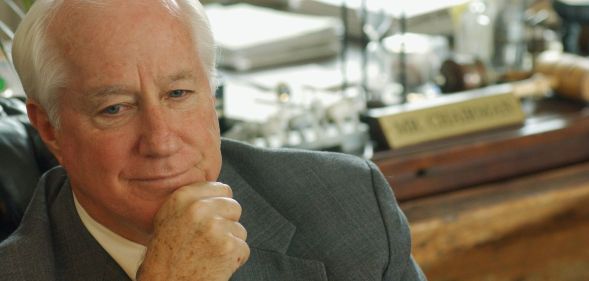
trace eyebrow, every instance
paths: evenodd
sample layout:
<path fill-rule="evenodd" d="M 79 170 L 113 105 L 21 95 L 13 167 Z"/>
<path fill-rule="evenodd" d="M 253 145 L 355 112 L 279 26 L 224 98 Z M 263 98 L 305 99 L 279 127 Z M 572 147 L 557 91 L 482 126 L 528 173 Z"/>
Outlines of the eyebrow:
<path fill-rule="evenodd" d="M 185 70 L 174 74 L 164 77 L 161 82 L 169 83 L 181 80 L 190 80 L 197 81 L 193 71 L 189 70 Z"/>
<path fill-rule="evenodd" d="M 122 85 L 106 85 L 108 86 L 103 86 L 95 88 L 89 91 L 88 99 L 89 103 L 95 106 L 96 105 L 106 98 L 110 96 L 131 96 L 132 92 L 126 87 Z"/>
<path fill-rule="evenodd" d="M 122 96 L 132 95 L 132 91 L 127 87 L 123 85 L 109 85 L 98 87 L 89 91 L 90 94 L 89 97 L 92 102 L 96 102 L 99 100 L 109 96 Z M 171 75 L 166 76 L 160 79 L 158 79 L 160 83 L 164 84 L 168 84 L 176 81 L 185 80 L 190 80 L 198 82 L 196 77 L 193 71 L 189 70 L 185 70 Z"/>
<path fill-rule="evenodd" d="M 95 110 L 100 104 L 110 96 L 132 96 L 132 92 L 126 87 L 122 85 L 109 85 L 107 86 L 103 86 L 92 89 L 87 93 L 89 93 L 83 102 L 82 108 L 89 111 Z"/>
<path fill-rule="evenodd" d="M 90 94 L 92 98 L 97 98 L 105 96 L 118 95 L 119 95 L 123 94 L 128 91 L 126 87 L 122 85 L 107 85 L 109 86 L 105 86 L 99 87 L 90 91 Z"/>

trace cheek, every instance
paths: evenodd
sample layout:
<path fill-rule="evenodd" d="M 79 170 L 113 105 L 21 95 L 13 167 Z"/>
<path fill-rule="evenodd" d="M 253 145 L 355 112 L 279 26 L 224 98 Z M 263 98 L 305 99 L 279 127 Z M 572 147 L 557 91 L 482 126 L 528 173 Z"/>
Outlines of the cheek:
<path fill-rule="evenodd" d="M 188 133 L 185 137 L 191 140 L 187 141 L 192 144 L 193 149 L 198 153 L 202 155 L 204 160 L 201 167 L 206 169 L 206 180 L 211 181 L 216 181 L 220 171 L 221 163 L 220 140 L 220 133 L 217 116 L 214 107 L 203 107 L 199 110 L 195 111 L 191 118 L 187 119 L 185 124 L 183 124 L 184 128 L 190 128 L 183 130 Z"/>
<path fill-rule="evenodd" d="M 212 97 L 208 97 L 198 105 L 196 110 L 193 110 L 188 113 L 188 116 L 183 116 L 179 119 L 183 121 L 181 130 L 184 130 L 195 138 L 200 139 L 209 146 L 211 142 L 218 142 L 220 137 L 220 132 L 216 112 L 214 109 L 214 100 Z"/>
<path fill-rule="evenodd" d="M 129 138 L 123 135 L 91 134 L 78 133 L 63 140 L 62 151 L 63 162 L 62 164 L 68 171 L 77 171 L 71 174 L 76 174 L 89 180 L 114 181 L 114 179 L 124 167 L 125 159 L 129 159 L 129 153 L 130 149 L 127 141 Z M 82 130 L 78 130 L 74 132 L 85 132 Z"/>

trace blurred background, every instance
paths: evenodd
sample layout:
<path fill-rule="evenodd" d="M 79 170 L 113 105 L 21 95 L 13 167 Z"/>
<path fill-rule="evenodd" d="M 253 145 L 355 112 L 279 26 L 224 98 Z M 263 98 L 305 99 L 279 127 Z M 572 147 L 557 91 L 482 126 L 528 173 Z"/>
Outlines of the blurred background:
<path fill-rule="evenodd" d="M 589 0 L 253 0 L 247 1 L 203 0 L 218 45 L 217 108 L 223 136 L 268 148 L 285 147 L 342 152 L 373 160 L 389 181 L 412 227 L 413 254 L 430 280 L 589 280 L 589 110 Z M 33 1 L 0 0 L 0 98 L 24 99 L 24 93 L 10 63 L 11 38 L 20 20 Z"/>

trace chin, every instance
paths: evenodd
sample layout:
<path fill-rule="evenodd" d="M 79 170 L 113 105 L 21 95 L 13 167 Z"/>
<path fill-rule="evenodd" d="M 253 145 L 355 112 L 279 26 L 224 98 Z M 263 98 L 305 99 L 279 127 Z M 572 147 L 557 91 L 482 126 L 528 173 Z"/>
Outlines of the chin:
<path fill-rule="evenodd" d="M 145 202 L 139 209 L 137 206 L 129 206 L 134 209 L 132 209 L 131 213 L 128 213 L 129 216 L 125 218 L 132 225 L 141 233 L 148 235 L 152 234 L 154 230 L 154 226 L 153 221 L 162 205 L 164 204 L 165 200 L 160 201 L 162 202 L 157 202 L 153 201 L 149 202 Z"/>

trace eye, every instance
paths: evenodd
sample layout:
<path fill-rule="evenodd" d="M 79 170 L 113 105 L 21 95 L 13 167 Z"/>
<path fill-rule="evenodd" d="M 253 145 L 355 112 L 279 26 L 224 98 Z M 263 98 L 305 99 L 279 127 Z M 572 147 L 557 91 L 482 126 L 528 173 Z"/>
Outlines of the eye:
<path fill-rule="evenodd" d="M 119 113 L 120 113 L 121 109 L 122 109 L 122 105 L 120 104 L 117 104 L 109 106 L 102 110 L 102 113 L 109 115 L 115 115 Z"/>
<path fill-rule="evenodd" d="M 189 91 L 187 90 L 174 90 L 168 93 L 169 97 L 174 98 L 179 98 L 183 97 L 188 94 Z"/>

